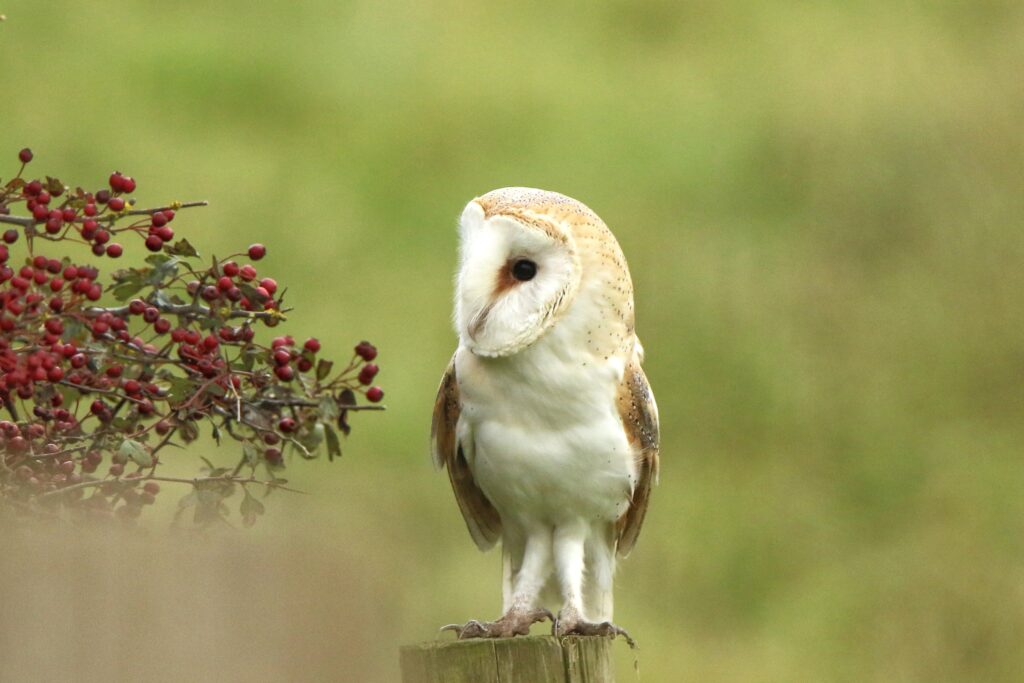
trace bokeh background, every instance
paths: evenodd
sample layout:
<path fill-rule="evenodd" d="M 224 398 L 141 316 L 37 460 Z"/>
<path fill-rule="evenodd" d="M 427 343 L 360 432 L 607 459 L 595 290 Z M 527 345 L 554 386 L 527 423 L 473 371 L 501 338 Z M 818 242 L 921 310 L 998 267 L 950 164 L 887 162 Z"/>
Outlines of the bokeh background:
<path fill-rule="evenodd" d="M 456 341 L 449 322 L 456 219 L 466 200 L 496 187 L 523 184 L 561 191 L 589 203 L 616 232 L 632 267 L 647 370 L 661 407 L 664 473 L 638 546 L 617 577 L 617 620 L 637 637 L 644 681 L 1017 681 L 1024 675 L 1024 77 L 1024 3 L 1008 1 L 773 3 L 645 0 L 585 3 L 343 2 L 5 2 L 0 9 L 0 177 L 15 171 L 17 149 L 32 146 L 38 170 L 99 188 L 114 167 L 138 178 L 140 202 L 208 198 L 210 207 L 183 214 L 175 226 L 205 253 L 225 254 L 258 240 L 271 248 L 263 267 L 288 285 L 294 335 L 316 334 L 340 358 L 363 337 L 378 344 L 388 413 L 358 415 L 340 463 L 293 463 L 288 476 L 310 496 L 272 496 L 266 520 L 253 530 L 171 535 L 157 514 L 129 536 L 5 532 L 4 581 L 2 668 L 7 680 L 70 678 L 397 681 L 397 646 L 432 638 L 441 623 L 498 616 L 501 560 L 474 550 L 444 478 L 429 467 L 427 433 L 435 388 Z M 634 655 L 619 648 L 620 681 L 634 680 Z"/>

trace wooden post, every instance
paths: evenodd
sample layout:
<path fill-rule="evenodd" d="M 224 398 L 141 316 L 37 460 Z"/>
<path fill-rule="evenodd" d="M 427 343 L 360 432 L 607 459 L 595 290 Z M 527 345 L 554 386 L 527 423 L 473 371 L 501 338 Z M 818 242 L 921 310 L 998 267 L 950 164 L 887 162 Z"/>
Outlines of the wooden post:
<path fill-rule="evenodd" d="M 575 637 L 530 636 L 500 639 L 477 639 L 458 641 L 436 641 L 400 648 L 400 659 L 403 683 L 613 683 L 612 639 L 601 637 Z"/>

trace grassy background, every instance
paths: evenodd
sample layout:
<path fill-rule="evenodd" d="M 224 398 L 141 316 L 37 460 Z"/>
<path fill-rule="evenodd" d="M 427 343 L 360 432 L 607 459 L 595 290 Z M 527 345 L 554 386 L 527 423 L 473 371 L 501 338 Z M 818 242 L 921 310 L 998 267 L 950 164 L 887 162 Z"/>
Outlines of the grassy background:
<path fill-rule="evenodd" d="M 639 1 L 568 4 L 526 1 L 496 7 L 455 2 L 22 2 L 0 2 L 0 159 L 0 177 L 12 173 L 18 148 L 32 146 L 39 171 L 98 186 L 115 166 L 138 178 L 142 203 L 205 197 L 212 205 L 175 223 L 205 252 L 223 254 L 257 240 L 271 246 L 264 268 L 289 285 L 292 333 L 317 335 L 340 356 L 361 337 L 379 345 L 389 413 L 359 416 L 341 463 L 293 467 L 289 475 L 313 496 L 276 499 L 266 524 L 232 544 L 251 556 L 253 572 L 276 577 L 254 591 L 287 597 L 315 579 L 333 596 L 358 592 L 373 607 L 312 609 L 298 598 L 287 629 L 245 655 L 272 670 L 300 650 L 298 677 L 341 676 L 334 661 L 301 648 L 372 612 L 373 636 L 354 645 L 323 640 L 353 666 L 350 680 L 395 680 L 398 644 L 430 638 L 439 624 L 499 613 L 499 557 L 475 552 L 444 479 L 430 470 L 425 444 L 434 390 L 456 341 L 449 323 L 456 218 L 467 199 L 499 186 L 526 185 L 555 189 L 587 202 L 615 231 L 631 264 L 649 375 L 663 412 L 663 475 L 641 541 L 619 574 L 617 620 L 641 640 L 640 669 L 647 681 L 1010 681 L 1024 670 L 1024 467 L 1024 4 L 1008 1 L 778 3 Z M 207 584 L 145 583 L 135 590 L 195 591 Z M 620 680 L 632 680 L 632 659 L 623 647 Z M 159 634 L 164 621 L 141 622 Z"/>

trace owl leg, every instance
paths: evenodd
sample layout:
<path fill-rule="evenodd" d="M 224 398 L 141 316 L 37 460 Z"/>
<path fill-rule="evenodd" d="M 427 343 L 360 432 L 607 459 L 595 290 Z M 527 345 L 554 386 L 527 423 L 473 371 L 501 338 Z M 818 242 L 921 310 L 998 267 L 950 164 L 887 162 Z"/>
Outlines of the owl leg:
<path fill-rule="evenodd" d="M 555 531 L 554 540 L 555 565 L 564 600 L 564 604 L 554 623 L 553 634 L 559 637 L 569 635 L 602 636 L 616 637 L 622 635 L 631 647 L 635 647 L 636 643 L 625 630 L 608 621 L 594 622 L 585 619 L 583 604 L 583 592 L 586 528 L 581 525 L 560 527 Z M 605 577 L 597 576 L 597 581 L 606 578 L 610 581 L 611 575 L 610 570 Z"/>
<path fill-rule="evenodd" d="M 507 601 L 505 614 L 498 620 L 491 622 L 472 620 L 462 625 L 456 624 L 445 625 L 441 630 L 453 630 L 459 639 L 512 637 L 516 635 L 528 635 L 531 625 L 546 619 L 554 622 L 554 617 L 549 610 L 536 607 L 537 599 L 550 571 L 551 563 L 551 534 L 540 531 L 528 535 L 525 546 L 523 560 L 514 578 L 511 599 Z"/>

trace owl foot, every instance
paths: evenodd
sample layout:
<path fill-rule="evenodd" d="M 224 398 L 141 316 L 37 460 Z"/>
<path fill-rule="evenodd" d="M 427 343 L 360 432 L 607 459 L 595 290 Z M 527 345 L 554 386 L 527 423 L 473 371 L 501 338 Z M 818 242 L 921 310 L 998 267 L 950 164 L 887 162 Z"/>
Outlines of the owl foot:
<path fill-rule="evenodd" d="M 622 636 L 633 650 L 637 648 L 636 641 L 629 635 L 627 631 L 608 621 L 600 622 L 588 622 L 579 617 L 577 613 L 566 613 L 562 612 L 554 622 L 552 633 L 558 637 L 570 635 L 615 637 Z"/>
<path fill-rule="evenodd" d="M 450 630 L 455 632 L 458 639 L 485 638 L 506 638 L 518 635 L 529 635 L 530 625 L 546 620 L 555 621 L 553 614 L 547 608 L 523 612 L 509 612 L 495 622 L 481 622 L 473 619 L 463 624 L 449 624 L 439 630 L 444 631 Z"/>

